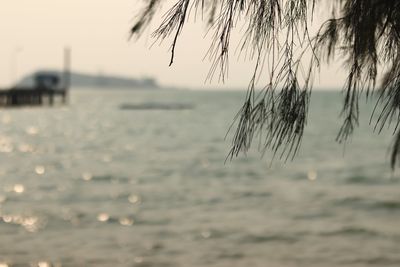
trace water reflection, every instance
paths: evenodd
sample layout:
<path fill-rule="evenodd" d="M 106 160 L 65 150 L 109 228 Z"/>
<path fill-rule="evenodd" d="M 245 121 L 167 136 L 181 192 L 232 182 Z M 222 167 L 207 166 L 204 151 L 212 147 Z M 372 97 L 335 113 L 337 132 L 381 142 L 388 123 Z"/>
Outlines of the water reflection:
<path fill-rule="evenodd" d="M 134 195 L 130 195 L 128 199 L 130 203 L 135 204 L 139 204 L 141 203 L 141 199 L 140 196 L 136 195 L 132 194 Z"/>
<path fill-rule="evenodd" d="M 13 191 L 18 194 L 20 194 L 24 193 L 25 189 L 24 185 L 20 184 L 15 184 L 13 188 Z"/>
<path fill-rule="evenodd" d="M 68 208 L 64 208 L 62 211 L 62 217 L 65 221 L 69 221 L 72 225 L 77 226 L 80 224 L 80 218 L 79 214 L 77 214 L 73 212 L 69 209 Z"/>
<path fill-rule="evenodd" d="M 313 181 L 315 181 L 316 180 L 318 176 L 316 171 L 314 170 L 310 170 L 309 172 L 308 170 L 307 176 L 308 180 Z"/>
<path fill-rule="evenodd" d="M 105 163 L 109 163 L 112 162 L 112 157 L 109 155 L 105 155 L 102 157 L 102 161 Z"/>
<path fill-rule="evenodd" d="M 142 257 L 135 257 L 134 260 L 134 262 L 140 264 L 138 263 L 143 263 L 144 262 L 144 258 Z"/>
<path fill-rule="evenodd" d="M 7 215 L 3 215 L 3 217 L 2 218 L 5 223 L 11 223 L 13 220 L 12 216 Z"/>
<path fill-rule="evenodd" d="M 99 215 L 98 213 L 97 219 L 98 221 L 103 222 L 107 222 L 110 218 L 109 214 L 105 213 L 100 213 Z"/>
<path fill-rule="evenodd" d="M 39 262 L 37 263 L 37 267 L 51 267 L 52 266 L 51 263 L 44 261 Z"/>
<path fill-rule="evenodd" d="M 119 223 L 124 226 L 132 226 L 134 224 L 134 220 L 132 218 L 124 217 L 119 219 Z"/>
<path fill-rule="evenodd" d="M 211 237 L 211 232 L 209 231 L 203 231 L 202 233 L 201 231 L 201 236 L 205 239 L 207 239 Z"/>
<path fill-rule="evenodd" d="M 39 129 L 37 127 L 31 126 L 26 129 L 26 133 L 30 135 L 37 135 L 39 133 Z"/>
<path fill-rule="evenodd" d="M 9 153 L 13 152 L 14 148 L 13 144 L 11 139 L 5 136 L 0 136 L 0 152 L 5 153 Z"/>
<path fill-rule="evenodd" d="M 25 217 L 21 215 L 2 215 L 2 219 L 4 223 L 18 225 L 22 226 L 25 230 L 32 233 L 36 232 L 40 229 L 45 227 L 46 223 L 46 221 L 44 220 L 40 220 L 39 217 L 33 216 L 27 216 Z"/>
<path fill-rule="evenodd" d="M 33 217 L 28 217 L 23 219 L 22 226 L 25 227 L 26 230 L 30 232 L 37 232 L 39 228 L 39 218 L 37 217 L 35 217 L 31 216 Z"/>
<path fill-rule="evenodd" d="M 379 251 L 383 261 L 393 258 L 398 251 L 399 232 L 398 228 L 399 208 L 397 181 L 384 180 L 379 186 L 368 186 L 367 182 L 373 179 L 380 181 L 382 169 L 373 160 L 363 159 L 366 163 L 375 167 L 376 178 L 366 170 L 359 181 L 346 188 L 341 177 L 355 176 L 363 170 L 358 169 L 351 173 L 335 158 L 313 158 L 305 163 L 301 158 L 286 165 L 282 173 L 279 166 L 266 170 L 266 160 L 253 159 L 251 153 L 247 159 L 240 159 L 231 164 L 223 165 L 228 144 L 215 141 L 218 130 L 223 139 L 226 129 L 216 110 L 199 109 L 191 114 L 141 113 L 137 116 L 119 111 L 109 111 L 107 104 L 95 109 L 88 104 L 80 108 L 71 105 L 68 111 L 52 110 L 22 110 L 12 114 L 12 124 L 5 126 L 0 134 L 0 150 L 17 152 L 0 155 L 2 159 L 0 182 L 0 266 L 57 266 L 53 259 L 61 259 L 64 266 L 230 266 L 262 265 L 270 259 L 285 259 L 284 263 L 271 264 L 275 266 L 308 265 L 308 257 L 320 259 L 330 266 L 341 265 L 330 261 L 362 257 L 356 245 L 363 240 L 367 251 Z M 358 227 L 366 226 L 379 234 L 342 231 L 330 236 L 316 234 L 323 230 L 341 229 L 349 222 Z M 332 199 L 346 199 L 350 197 L 362 199 L 333 205 Z M 101 120 L 108 120 L 114 127 L 112 131 L 103 128 Z M 292 251 L 303 251 L 304 261 L 298 264 L 298 255 Z M 379 250 L 379 246 L 388 248 L 388 253 Z M 319 251 L 328 251 L 330 255 L 319 255 Z M 338 185 L 325 177 L 341 181 Z M 385 262 L 377 262 L 375 266 L 385 266 Z M 329 257 L 336 253 L 343 258 Z M 36 125 L 30 130 L 26 131 L 28 125 Z M 376 200 L 370 200 L 371 192 Z"/>
<path fill-rule="evenodd" d="M 5 114 L 3 115 L 1 120 L 3 124 L 9 124 L 12 120 L 11 116 L 9 114 Z"/>
<path fill-rule="evenodd" d="M 34 150 L 33 146 L 32 146 L 28 144 L 20 144 L 18 148 L 19 151 L 23 153 L 25 153 L 34 152 Z"/>
<path fill-rule="evenodd" d="M 41 175 L 43 175 L 45 172 L 45 167 L 41 165 L 39 165 L 35 167 L 35 170 L 36 174 Z"/>
<path fill-rule="evenodd" d="M 88 181 L 92 180 L 93 176 L 91 173 L 87 172 L 86 172 L 82 174 L 82 179 L 86 181 Z"/>

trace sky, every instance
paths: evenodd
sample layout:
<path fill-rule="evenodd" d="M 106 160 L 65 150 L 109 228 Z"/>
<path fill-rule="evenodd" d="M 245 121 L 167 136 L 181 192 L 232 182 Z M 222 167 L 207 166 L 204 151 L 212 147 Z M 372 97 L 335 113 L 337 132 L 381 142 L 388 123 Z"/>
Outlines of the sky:
<path fill-rule="evenodd" d="M 147 31 L 139 40 L 129 40 L 129 31 L 142 4 L 140 0 L 34 0 L 13 0 L 4 2 L 0 11 L 0 31 L 2 43 L 0 49 L 0 87 L 8 86 L 24 76 L 38 69 L 61 69 L 63 62 L 63 50 L 67 45 L 72 51 L 72 70 L 96 74 L 106 74 L 127 76 L 132 78 L 155 77 L 161 85 L 189 88 L 246 88 L 251 76 L 252 63 L 238 58 L 236 54 L 231 55 L 228 79 L 223 83 L 219 81 L 217 76 L 210 82 L 205 82 L 210 66 L 210 61 L 205 58 L 209 43 L 204 26 L 200 23 L 189 23 L 178 43 L 175 62 L 173 66 L 169 67 L 170 51 L 169 53 L 170 42 L 155 43 L 151 36 L 151 30 Z M 337 64 L 321 72 L 315 83 L 316 88 L 339 88 L 343 85 L 345 76 L 341 66 Z M 151 29 L 155 29 L 158 21 L 154 21 Z"/>

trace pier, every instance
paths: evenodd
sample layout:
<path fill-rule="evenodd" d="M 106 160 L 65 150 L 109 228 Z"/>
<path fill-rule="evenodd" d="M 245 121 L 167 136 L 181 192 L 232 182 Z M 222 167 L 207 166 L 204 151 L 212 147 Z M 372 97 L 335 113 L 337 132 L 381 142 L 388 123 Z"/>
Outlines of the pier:
<path fill-rule="evenodd" d="M 0 89 L 0 106 L 6 107 L 19 106 L 36 106 L 47 105 L 52 106 L 56 104 L 66 104 L 67 102 L 70 84 L 70 49 L 66 48 L 64 52 L 64 72 L 63 77 L 47 73 L 39 73 L 34 76 L 34 85 L 31 87 L 23 87 L 17 86 L 7 89 Z"/>
<path fill-rule="evenodd" d="M 57 103 L 65 104 L 67 98 L 68 90 L 62 89 L 36 88 L 29 88 L 17 87 L 6 90 L 0 90 L 0 106 L 28 106 L 49 105 L 51 106 Z"/>

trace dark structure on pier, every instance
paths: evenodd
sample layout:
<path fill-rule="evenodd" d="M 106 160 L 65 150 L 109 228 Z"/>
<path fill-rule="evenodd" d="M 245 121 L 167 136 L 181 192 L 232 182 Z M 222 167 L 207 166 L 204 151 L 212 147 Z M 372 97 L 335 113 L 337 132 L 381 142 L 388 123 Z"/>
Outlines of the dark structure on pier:
<path fill-rule="evenodd" d="M 54 105 L 56 101 L 65 104 L 67 101 L 70 83 L 70 50 L 65 48 L 64 61 L 64 75 L 61 77 L 48 73 L 36 73 L 34 85 L 33 87 L 18 87 L 18 86 L 8 89 L 0 90 L 0 106 L 25 106 L 50 105 Z M 60 102 L 55 100 L 60 99 Z"/>

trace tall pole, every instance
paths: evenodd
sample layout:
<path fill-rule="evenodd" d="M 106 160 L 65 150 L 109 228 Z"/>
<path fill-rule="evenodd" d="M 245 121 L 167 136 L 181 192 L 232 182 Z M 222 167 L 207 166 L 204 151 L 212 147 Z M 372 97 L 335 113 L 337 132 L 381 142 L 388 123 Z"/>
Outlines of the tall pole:
<path fill-rule="evenodd" d="M 13 51 L 11 56 L 10 71 L 10 85 L 11 87 L 15 86 L 17 81 L 18 75 L 18 58 L 19 54 L 23 51 L 23 48 L 18 46 L 19 47 L 15 47 Z"/>
<path fill-rule="evenodd" d="M 70 72 L 71 66 L 71 49 L 68 47 L 67 46 L 64 50 L 64 85 L 66 90 L 68 90 L 71 84 L 71 70 Z"/>
<path fill-rule="evenodd" d="M 71 85 L 71 50 L 69 47 L 65 47 L 64 52 L 64 93 L 63 102 L 65 103 L 67 99 L 69 93 L 69 89 Z"/>

